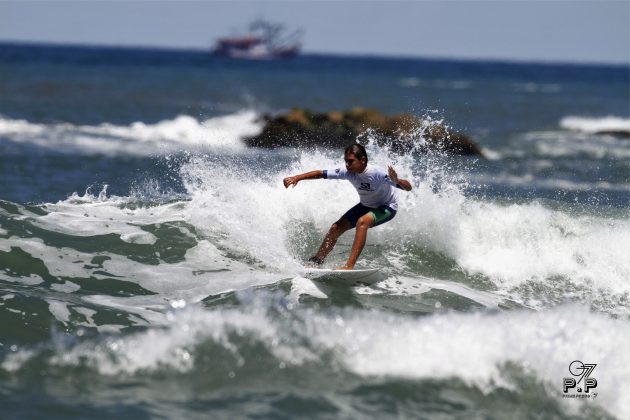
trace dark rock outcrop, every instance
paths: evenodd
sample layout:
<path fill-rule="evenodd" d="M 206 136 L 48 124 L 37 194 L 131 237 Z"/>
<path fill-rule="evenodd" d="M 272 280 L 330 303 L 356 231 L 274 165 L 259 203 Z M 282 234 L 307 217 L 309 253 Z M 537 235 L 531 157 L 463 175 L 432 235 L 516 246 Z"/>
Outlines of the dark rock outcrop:
<path fill-rule="evenodd" d="M 276 147 L 323 146 L 342 148 L 368 133 L 381 145 L 388 145 L 399 152 L 438 150 L 453 154 L 483 156 L 479 147 L 466 135 L 453 132 L 443 125 L 423 120 L 408 114 L 386 116 L 376 110 L 371 109 L 357 108 L 347 111 L 336 111 L 325 113 L 320 113 L 298 108 L 294 108 L 287 113 L 273 117 L 267 115 L 263 116 L 265 124 L 262 132 L 256 136 L 246 138 L 245 142 L 250 146 L 272 148 Z"/>

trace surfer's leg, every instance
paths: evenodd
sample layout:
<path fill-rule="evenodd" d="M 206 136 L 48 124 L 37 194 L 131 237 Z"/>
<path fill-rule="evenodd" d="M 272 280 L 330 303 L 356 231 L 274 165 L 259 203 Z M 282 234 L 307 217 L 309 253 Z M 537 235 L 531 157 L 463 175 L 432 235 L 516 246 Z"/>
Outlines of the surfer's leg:
<path fill-rule="evenodd" d="M 365 245 L 367 236 L 367 231 L 373 225 L 375 220 L 372 212 L 369 212 L 358 219 L 356 226 L 355 238 L 351 250 L 350 254 L 345 266 L 341 267 L 343 269 L 353 269 Z"/>
<path fill-rule="evenodd" d="M 320 247 L 318 251 L 309 261 L 310 261 L 318 265 L 321 265 L 327 256 L 336 244 L 337 240 L 341 235 L 352 227 L 350 221 L 343 217 L 340 219 L 331 226 Z"/>

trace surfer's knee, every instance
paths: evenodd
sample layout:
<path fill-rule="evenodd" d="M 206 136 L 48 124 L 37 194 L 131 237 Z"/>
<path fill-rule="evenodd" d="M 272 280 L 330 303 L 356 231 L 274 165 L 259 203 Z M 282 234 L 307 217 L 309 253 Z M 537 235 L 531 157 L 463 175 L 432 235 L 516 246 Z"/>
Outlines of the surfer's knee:
<path fill-rule="evenodd" d="M 340 235 L 342 234 L 351 228 L 350 223 L 346 220 L 342 218 L 331 225 L 331 231 L 333 231 L 339 234 Z"/>
<path fill-rule="evenodd" d="M 356 226 L 357 228 L 361 228 L 366 229 L 372 226 L 372 225 L 374 221 L 373 217 L 369 214 L 366 214 L 358 219 Z"/>
<path fill-rule="evenodd" d="M 342 234 L 344 232 L 340 223 L 338 222 L 336 222 L 332 224 L 330 228 L 330 232 L 337 235 L 337 236 Z"/>

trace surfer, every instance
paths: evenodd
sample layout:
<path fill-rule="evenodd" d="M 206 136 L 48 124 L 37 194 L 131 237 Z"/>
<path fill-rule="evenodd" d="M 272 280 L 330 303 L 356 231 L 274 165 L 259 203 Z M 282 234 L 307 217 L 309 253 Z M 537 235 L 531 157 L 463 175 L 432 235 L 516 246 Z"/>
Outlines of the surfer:
<path fill-rule="evenodd" d="M 309 259 L 310 263 L 316 266 L 321 265 L 336 243 L 338 238 L 345 232 L 356 227 L 355 237 L 348 260 L 344 266 L 338 269 L 352 270 L 365 245 L 368 229 L 386 223 L 394 218 L 398 209 L 397 197 L 395 187 L 409 192 L 412 188 L 410 181 L 399 178 L 393 167 L 389 165 L 387 172 L 382 168 L 368 164 L 368 158 L 365 148 L 357 142 L 348 146 L 344 151 L 345 168 L 338 168 L 330 170 L 318 170 L 284 178 L 283 183 L 286 188 L 297 185 L 299 181 L 314 179 L 345 179 L 351 182 L 359 194 L 360 203 L 351 208 L 331 226 L 320 247 L 316 254 Z"/>

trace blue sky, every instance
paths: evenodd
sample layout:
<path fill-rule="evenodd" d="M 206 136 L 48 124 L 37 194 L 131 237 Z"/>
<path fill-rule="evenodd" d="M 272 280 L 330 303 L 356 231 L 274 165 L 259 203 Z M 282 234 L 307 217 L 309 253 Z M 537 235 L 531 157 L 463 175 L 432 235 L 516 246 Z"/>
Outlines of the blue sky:
<path fill-rule="evenodd" d="M 543 1 L 233 1 L 60 1 L 0 0 L 0 41 L 21 41 L 208 49 L 216 37 L 233 33 L 254 18 L 262 17 L 304 29 L 304 52 L 432 57 L 609 63 L 630 63 L 630 0 L 574 1 L 549 0 Z"/>

